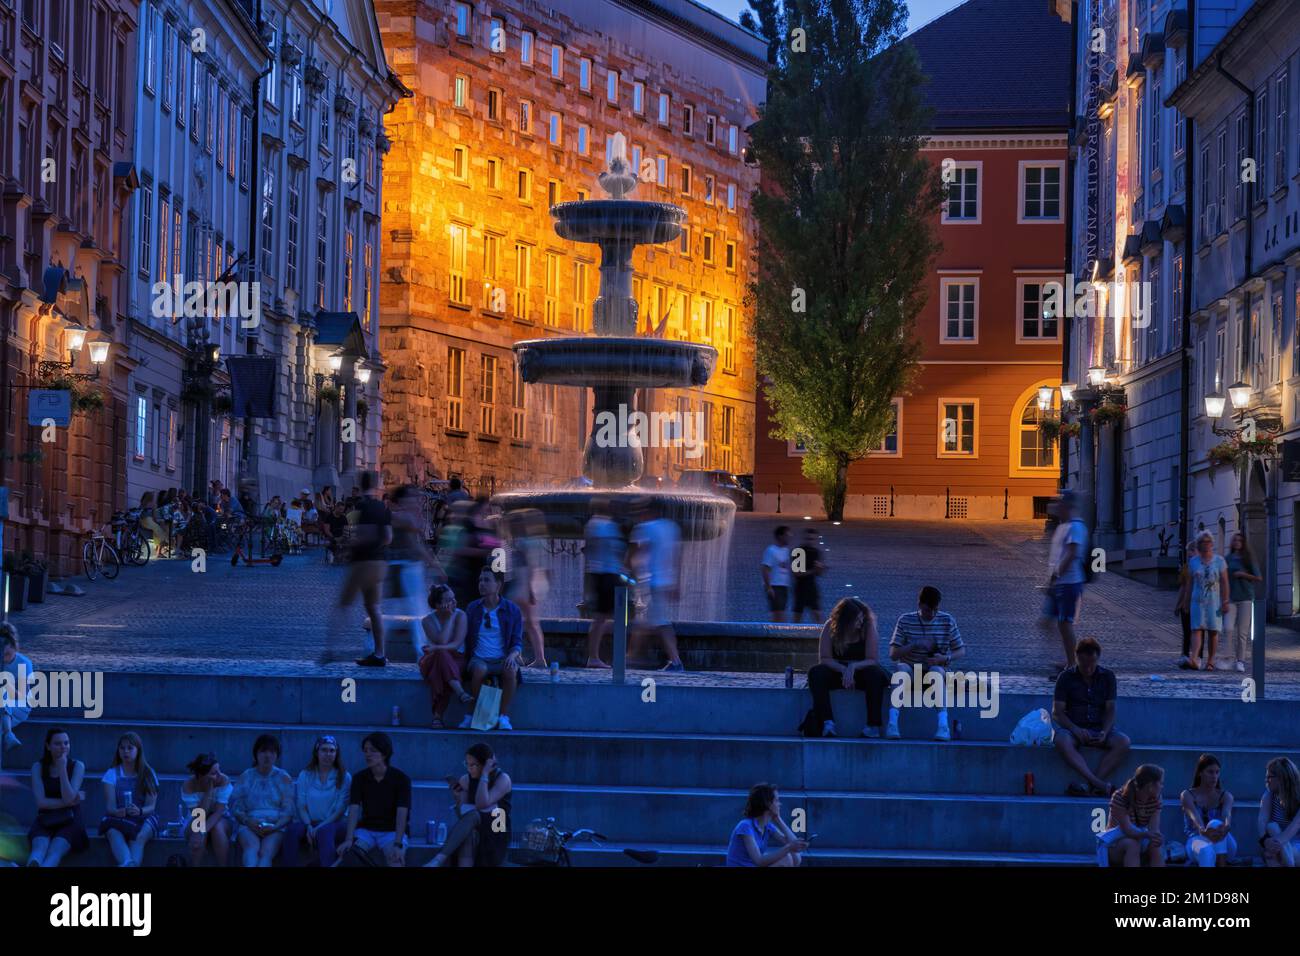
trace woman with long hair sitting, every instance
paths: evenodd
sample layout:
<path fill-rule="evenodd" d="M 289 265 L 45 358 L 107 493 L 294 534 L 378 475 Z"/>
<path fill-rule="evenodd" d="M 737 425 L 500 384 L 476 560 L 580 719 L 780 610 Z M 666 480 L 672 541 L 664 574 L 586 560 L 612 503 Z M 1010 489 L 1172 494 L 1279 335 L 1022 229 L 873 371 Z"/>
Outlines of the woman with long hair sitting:
<path fill-rule="evenodd" d="M 422 677 L 429 687 L 433 712 L 432 729 L 444 729 L 443 716 L 454 692 L 462 704 L 468 705 L 473 699 L 464 688 L 462 682 L 465 664 L 463 651 L 467 629 L 467 617 L 465 612 L 458 608 L 454 592 L 446 584 L 436 584 L 429 592 L 428 602 L 433 611 L 422 619 L 423 641 L 418 666 Z"/>
<path fill-rule="evenodd" d="M 1258 824 L 1265 865 L 1273 867 L 1295 867 L 1300 859 L 1300 772 L 1289 758 L 1277 757 L 1266 765 L 1266 791 L 1261 799 Z"/>
<path fill-rule="evenodd" d="M 1138 767 L 1133 777 L 1111 795 L 1108 828 L 1097 837 L 1106 854 L 1106 864 L 1128 867 L 1139 867 L 1145 852 L 1149 866 L 1164 866 L 1163 838 L 1160 828 L 1160 815 L 1164 770 L 1157 765 L 1145 764 Z"/>
<path fill-rule="evenodd" d="M 145 845 L 158 833 L 160 826 L 155 813 L 159 789 L 158 779 L 145 757 L 141 738 L 135 732 L 126 732 L 119 738 L 112 763 L 101 779 L 104 791 L 106 812 L 99 825 L 100 834 L 105 836 L 119 867 L 142 866 Z"/>
<path fill-rule="evenodd" d="M 467 749 L 465 761 L 466 775 L 448 777 L 448 784 L 459 807 L 459 819 L 449 832 L 446 843 L 426 866 L 435 867 L 447 866 L 454 859 L 459 867 L 493 867 L 503 865 L 508 852 L 510 839 L 508 824 L 510 816 L 512 782 L 508 774 L 499 768 L 493 750 L 485 743 L 478 743 Z M 507 822 L 506 826 L 499 826 L 498 820 Z"/>
<path fill-rule="evenodd" d="M 819 644 L 819 662 L 808 671 L 808 686 L 813 697 L 814 727 L 821 726 L 821 736 L 836 736 L 836 731 L 830 699 L 831 691 L 836 689 L 859 690 L 865 693 L 867 708 L 867 722 L 861 734 L 868 737 L 880 737 L 886 688 L 890 685 L 890 674 L 879 664 L 879 641 L 875 614 L 863 600 L 853 597 L 838 601 L 822 629 Z"/>
<path fill-rule="evenodd" d="M 1196 764 L 1192 786 L 1181 794 L 1181 803 L 1184 816 L 1187 854 L 1199 867 L 1226 866 L 1236 853 L 1237 844 L 1230 831 L 1234 797 L 1221 786 L 1221 762 L 1213 754 L 1202 754 Z"/>
<path fill-rule="evenodd" d="M 42 757 L 31 768 L 32 788 L 37 810 L 36 818 L 29 832 L 31 847 L 27 866 L 56 867 L 68 852 L 80 852 L 88 847 L 88 837 L 82 821 L 81 808 L 83 797 L 80 789 L 85 775 L 85 763 L 70 756 L 70 736 L 63 728 L 53 727 L 46 732 Z"/>

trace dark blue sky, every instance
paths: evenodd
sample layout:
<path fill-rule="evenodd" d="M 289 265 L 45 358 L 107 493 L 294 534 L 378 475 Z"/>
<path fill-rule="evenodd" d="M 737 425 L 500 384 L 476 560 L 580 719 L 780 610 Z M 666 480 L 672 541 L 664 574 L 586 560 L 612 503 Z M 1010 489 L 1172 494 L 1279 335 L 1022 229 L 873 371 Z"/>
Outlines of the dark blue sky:
<path fill-rule="evenodd" d="M 923 25 L 943 13 L 959 5 L 962 0 L 909 0 L 909 21 L 908 28 L 909 32 Z M 737 20 L 742 11 L 749 9 L 747 0 L 696 0 L 700 3 L 711 8 L 733 20 Z"/>

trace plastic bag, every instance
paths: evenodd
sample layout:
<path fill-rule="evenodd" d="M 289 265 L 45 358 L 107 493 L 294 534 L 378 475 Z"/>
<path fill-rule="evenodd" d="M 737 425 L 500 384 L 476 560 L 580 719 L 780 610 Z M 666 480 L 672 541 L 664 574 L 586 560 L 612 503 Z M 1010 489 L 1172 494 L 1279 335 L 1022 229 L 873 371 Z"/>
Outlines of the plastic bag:
<path fill-rule="evenodd" d="M 498 688 L 487 685 L 483 685 L 480 689 L 471 724 L 472 729 L 483 731 L 489 731 L 495 728 L 499 719 L 502 694 Z"/>
<path fill-rule="evenodd" d="M 1025 714 L 1017 724 L 1010 736 L 1010 742 L 1015 745 L 1026 746 L 1050 746 L 1054 740 L 1054 732 L 1048 712 L 1043 707 Z"/>

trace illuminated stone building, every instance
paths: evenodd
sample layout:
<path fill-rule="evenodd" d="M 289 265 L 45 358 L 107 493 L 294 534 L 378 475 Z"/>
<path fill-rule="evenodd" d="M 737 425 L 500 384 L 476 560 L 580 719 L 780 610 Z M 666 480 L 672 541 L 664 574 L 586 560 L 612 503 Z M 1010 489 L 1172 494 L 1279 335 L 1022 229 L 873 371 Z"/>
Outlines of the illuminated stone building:
<path fill-rule="evenodd" d="M 702 424 L 708 441 L 694 451 L 679 444 L 646 449 L 646 475 L 669 482 L 686 469 L 752 470 L 754 410 L 752 323 L 743 303 L 754 239 L 748 202 L 759 172 L 744 163 L 745 129 L 754 119 L 764 90 L 765 44 L 742 28 L 686 0 L 566 0 L 488 4 L 378 0 L 376 7 L 391 65 L 416 96 L 400 103 L 386 122 L 394 144 L 385 167 L 381 297 L 381 349 L 384 355 L 382 464 L 386 483 L 458 474 L 477 490 L 565 481 L 579 474 L 580 448 L 590 426 L 590 397 L 584 390 L 525 385 L 515 376 L 513 341 L 588 333 L 599 276 L 598 249 L 558 239 L 548 209 L 554 203 L 591 197 L 617 132 L 627 137 L 629 157 L 643 178 L 633 198 L 673 202 L 686 208 L 689 228 L 678 244 L 637 251 L 633 292 L 640 306 L 640 330 L 714 345 L 719 353 L 716 372 L 705 388 L 639 395 L 640 409 L 676 412 Z"/>

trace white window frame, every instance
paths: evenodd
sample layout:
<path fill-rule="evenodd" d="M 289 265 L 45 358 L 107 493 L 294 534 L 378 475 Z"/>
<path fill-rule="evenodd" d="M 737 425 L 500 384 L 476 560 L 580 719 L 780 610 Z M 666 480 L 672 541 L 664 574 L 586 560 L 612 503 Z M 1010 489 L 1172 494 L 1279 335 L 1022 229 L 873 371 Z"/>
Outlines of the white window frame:
<path fill-rule="evenodd" d="M 976 397 L 939 397 L 937 401 L 936 458 L 978 460 L 980 456 L 979 428 L 980 424 L 980 399 Z M 947 451 L 944 446 L 944 425 L 945 405 L 971 405 L 973 410 L 972 452 Z"/>
<path fill-rule="evenodd" d="M 904 399 L 900 397 L 892 399 L 892 404 L 895 410 L 896 422 L 895 428 L 896 444 L 896 451 L 889 451 L 884 449 L 884 439 L 882 439 L 880 447 L 868 451 L 867 456 L 872 457 L 889 458 L 894 459 L 903 457 L 903 419 Z"/>
<path fill-rule="evenodd" d="M 970 345 L 978 344 L 980 339 L 980 275 L 954 275 L 940 277 L 939 311 L 939 341 L 943 344 Z M 947 289 L 953 285 L 974 285 L 974 291 L 974 318 L 973 337 L 949 337 L 947 333 Z"/>
<path fill-rule="evenodd" d="M 1061 342 L 1062 325 L 1068 318 L 1064 315 L 1056 316 L 1056 335 L 1052 337 L 1032 337 L 1023 335 L 1023 323 L 1024 287 L 1030 283 L 1040 286 L 1040 295 L 1045 292 L 1045 287 L 1055 282 L 1062 289 L 1061 300 L 1063 304 L 1068 293 L 1065 289 L 1065 278 L 1060 275 L 1023 275 L 1016 278 L 1016 309 L 1015 328 L 1017 344 L 1052 344 Z M 1039 327 L 1041 331 L 1043 318 L 1039 315 Z"/>
<path fill-rule="evenodd" d="M 948 184 L 945 184 L 945 196 L 941 213 L 941 223 L 957 225 L 982 225 L 984 176 L 982 161 L 959 161 L 954 164 L 954 169 L 958 170 L 975 169 L 977 174 L 976 195 L 976 215 L 972 218 L 950 218 L 948 212 L 948 200 L 946 194 Z"/>
<path fill-rule="evenodd" d="M 1058 160 L 1024 160 L 1019 162 L 1018 177 L 1018 191 L 1017 224 L 1060 224 L 1064 222 L 1065 192 L 1065 162 Z M 1029 217 L 1026 213 L 1026 204 L 1027 172 L 1030 167 L 1042 169 L 1053 168 L 1057 169 L 1060 177 L 1058 185 L 1058 215 L 1054 217 Z M 1040 196 L 1040 205 L 1044 202 Z"/>

